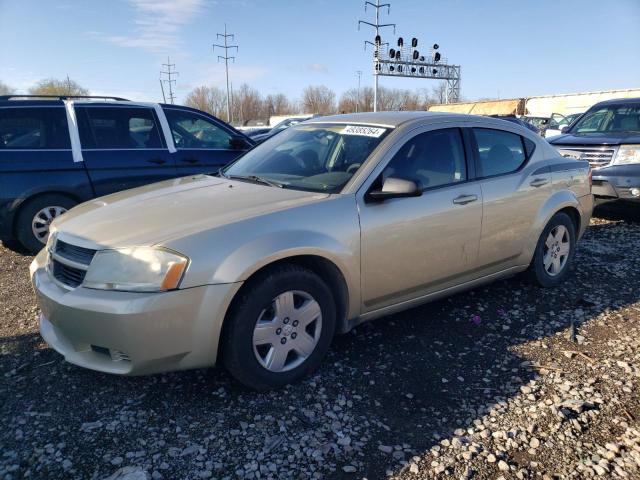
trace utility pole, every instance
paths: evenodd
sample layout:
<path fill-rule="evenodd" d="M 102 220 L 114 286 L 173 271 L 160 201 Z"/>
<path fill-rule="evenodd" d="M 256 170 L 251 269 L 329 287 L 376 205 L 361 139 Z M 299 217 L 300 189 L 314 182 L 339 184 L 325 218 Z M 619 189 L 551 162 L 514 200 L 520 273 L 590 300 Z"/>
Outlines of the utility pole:
<path fill-rule="evenodd" d="M 228 50 L 234 48 L 238 51 L 238 45 L 229 45 L 228 40 L 234 40 L 234 34 L 227 34 L 227 26 L 225 22 L 225 27 L 224 34 L 218 33 L 216 39 L 222 37 L 225 45 L 213 44 L 214 52 L 216 47 L 224 49 L 224 55 L 218 55 L 218 61 L 222 59 L 225 63 L 226 84 L 227 98 L 227 119 L 228 123 L 232 122 L 231 114 L 230 99 L 229 79 L 228 66 L 228 61 L 232 59 L 235 63 L 235 56 L 228 56 Z"/>
<path fill-rule="evenodd" d="M 359 71 L 356 72 L 358 79 L 357 95 L 356 108 L 355 107 L 356 114 L 359 110 L 360 92 L 361 81 L 361 77 L 363 72 L 359 70 Z"/>
<path fill-rule="evenodd" d="M 379 19 L 380 9 L 386 7 L 389 15 L 390 11 L 390 3 L 380 4 L 380 0 L 376 0 L 375 4 L 370 1 L 365 1 L 365 13 L 368 5 L 375 8 L 375 23 L 371 23 L 366 21 L 360 20 L 358 22 L 358 29 L 360 29 L 360 25 L 363 24 L 373 27 L 375 30 L 374 42 L 365 41 L 365 50 L 367 44 L 373 45 L 374 51 L 373 65 L 374 85 L 374 102 L 373 109 L 375 113 L 377 111 L 378 83 L 378 76 L 380 68 L 379 61 L 380 48 L 382 44 L 379 32 L 380 28 L 393 26 L 395 35 L 395 24 L 380 24 Z"/>
<path fill-rule="evenodd" d="M 167 64 L 162 64 L 162 66 L 166 68 L 166 72 L 165 70 L 160 71 L 161 76 L 160 81 L 164 101 L 166 102 L 166 99 L 164 90 L 163 83 L 167 83 L 169 92 L 169 102 L 174 105 L 175 97 L 173 91 L 173 86 L 176 82 L 176 80 L 172 79 L 172 75 L 177 76 L 180 74 L 174 70 L 172 72 L 172 68 L 175 68 L 175 64 L 171 64 L 169 56 L 167 59 Z M 162 79 L 162 75 L 166 75 L 168 77 L 166 79 Z"/>

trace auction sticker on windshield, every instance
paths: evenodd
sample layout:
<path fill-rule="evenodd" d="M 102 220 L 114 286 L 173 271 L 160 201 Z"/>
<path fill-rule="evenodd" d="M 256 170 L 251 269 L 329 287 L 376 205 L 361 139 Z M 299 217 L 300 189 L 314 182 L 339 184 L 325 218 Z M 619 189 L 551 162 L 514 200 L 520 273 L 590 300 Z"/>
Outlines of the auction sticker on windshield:
<path fill-rule="evenodd" d="M 381 136 L 386 130 L 385 128 L 381 128 L 365 126 L 360 126 L 346 125 L 340 133 L 343 135 L 354 135 L 372 137 L 377 138 Z"/>

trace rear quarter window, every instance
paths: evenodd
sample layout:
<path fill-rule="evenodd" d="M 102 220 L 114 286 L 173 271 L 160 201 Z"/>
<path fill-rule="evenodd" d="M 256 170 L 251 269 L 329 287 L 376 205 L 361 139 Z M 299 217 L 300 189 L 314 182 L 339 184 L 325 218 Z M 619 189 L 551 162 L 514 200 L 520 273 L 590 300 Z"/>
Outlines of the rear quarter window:
<path fill-rule="evenodd" d="M 21 107 L 19 108 L 0 108 L 0 150 L 65 149 L 71 149 L 65 107 Z"/>
<path fill-rule="evenodd" d="M 479 174 L 482 178 L 511 173 L 517 171 L 526 161 L 531 155 L 535 147 L 535 143 L 517 134 L 501 130 L 486 128 L 473 128 L 475 138 L 480 170 Z"/>

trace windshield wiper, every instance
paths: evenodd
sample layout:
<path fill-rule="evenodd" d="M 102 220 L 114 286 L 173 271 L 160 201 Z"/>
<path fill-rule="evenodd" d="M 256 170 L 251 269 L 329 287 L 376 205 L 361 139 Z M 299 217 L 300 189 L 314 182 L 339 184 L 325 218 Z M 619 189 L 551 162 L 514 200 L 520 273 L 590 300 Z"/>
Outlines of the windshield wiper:
<path fill-rule="evenodd" d="M 228 175 L 223 172 L 219 173 L 226 178 L 239 180 L 250 181 L 254 183 L 258 183 L 266 185 L 273 187 L 281 188 L 285 188 L 285 185 L 256 175 L 249 175 L 245 176 L 241 175 Z"/>

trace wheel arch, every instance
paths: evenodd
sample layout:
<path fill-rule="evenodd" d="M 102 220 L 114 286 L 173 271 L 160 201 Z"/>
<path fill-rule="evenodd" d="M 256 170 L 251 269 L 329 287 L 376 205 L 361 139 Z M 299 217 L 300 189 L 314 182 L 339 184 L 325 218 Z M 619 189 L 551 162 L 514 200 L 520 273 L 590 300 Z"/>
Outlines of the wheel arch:
<path fill-rule="evenodd" d="M 225 313 L 222 328 L 224 331 L 225 325 L 234 308 L 236 303 L 251 286 L 252 280 L 268 271 L 284 265 L 295 265 L 303 267 L 312 271 L 318 275 L 332 292 L 336 306 L 337 321 L 336 330 L 337 333 L 345 333 L 348 329 L 349 295 L 349 288 L 344 275 L 338 266 L 332 261 L 325 257 L 315 254 L 298 254 L 274 260 L 257 268 L 250 273 L 239 290 L 235 294 L 229 303 Z"/>
<path fill-rule="evenodd" d="M 567 190 L 562 190 L 552 194 L 542 206 L 539 211 L 531 230 L 531 234 L 528 240 L 527 245 L 524 251 L 525 255 L 522 259 L 521 264 L 529 264 L 532 260 L 538 240 L 544 229 L 552 217 L 556 214 L 561 212 L 566 214 L 570 217 L 576 228 L 576 240 L 578 237 L 582 222 L 580 211 L 581 205 L 579 199 L 571 192 Z"/>
<path fill-rule="evenodd" d="M 42 191 L 37 191 L 29 195 L 16 200 L 13 205 L 13 218 L 11 224 L 11 236 L 15 237 L 17 230 L 17 226 L 21 213 L 24 209 L 26 207 L 41 197 L 48 195 L 60 195 L 74 201 L 78 204 L 83 202 L 81 197 L 71 192 L 64 190 L 44 190 Z"/>

